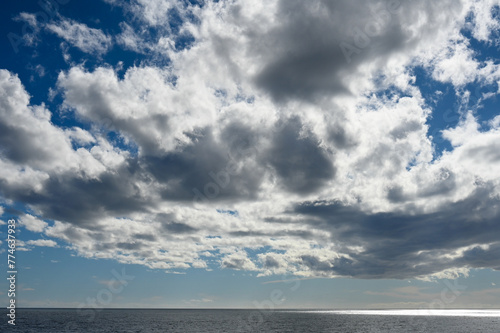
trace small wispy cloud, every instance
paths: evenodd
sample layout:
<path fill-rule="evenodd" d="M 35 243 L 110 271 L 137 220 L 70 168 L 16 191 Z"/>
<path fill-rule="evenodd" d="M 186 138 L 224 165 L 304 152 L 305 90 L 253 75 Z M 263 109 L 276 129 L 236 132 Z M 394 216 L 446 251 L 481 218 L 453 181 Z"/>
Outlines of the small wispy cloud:
<path fill-rule="evenodd" d="M 214 301 L 213 299 L 209 298 L 200 298 L 202 299 L 198 299 L 184 300 L 183 302 L 190 305 L 202 304 L 213 303 Z"/>
<path fill-rule="evenodd" d="M 56 23 L 47 24 L 46 28 L 60 37 L 73 46 L 78 48 L 85 53 L 96 54 L 104 54 L 112 47 L 112 38 L 104 33 L 100 29 L 92 28 L 84 24 L 68 19 L 63 19 Z"/>
<path fill-rule="evenodd" d="M 37 240 L 30 240 L 25 243 L 28 245 L 29 245 L 41 247 L 58 247 L 58 244 L 54 241 L 52 240 L 41 239 Z"/>

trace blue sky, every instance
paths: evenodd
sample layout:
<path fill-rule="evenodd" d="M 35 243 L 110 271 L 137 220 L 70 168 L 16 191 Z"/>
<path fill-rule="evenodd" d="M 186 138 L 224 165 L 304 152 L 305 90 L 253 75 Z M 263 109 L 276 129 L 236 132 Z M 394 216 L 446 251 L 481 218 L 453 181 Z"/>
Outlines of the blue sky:
<path fill-rule="evenodd" d="M 500 308 L 500 226 L 499 1 L 473 1 L 361 1 L 262 1 L 98 0 L 87 3 L 70 0 L 47 1 L 5 2 L 1 11 L 0 104 L 0 179 L 1 269 L 7 272 L 7 220 L 17 220 L 18 305 L 29 307 L 81 307 L 96 299 L 99 307 L 254 308 L 265 305 L 280 308 L 378 309 L 383 308 Z M 7 282 L 1 281 L 0 296 L 7 304 Z"/>

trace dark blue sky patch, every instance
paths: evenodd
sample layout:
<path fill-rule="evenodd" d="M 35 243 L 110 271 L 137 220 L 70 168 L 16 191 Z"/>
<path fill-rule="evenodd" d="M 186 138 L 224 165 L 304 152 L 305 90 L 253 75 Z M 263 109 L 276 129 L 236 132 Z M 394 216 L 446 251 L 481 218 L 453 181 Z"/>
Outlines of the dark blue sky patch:
<path fill-rule="evenodd" d="M 179 12 L 176 8 L 173 8 L 168 11 L 168 22 L 170 29 L 173 34 L 178 34 L 184 22 L 183 18 Z"/>
<path fill-rule="evenodd" d="M 491 61 L 497 65 L 500 61 L 500 45 L 496 42 L 491 42 L 491 40 L 486 42 L 475 39 L 472 34 L 470 30 L 466 29 L 462 29 L 461 32 L 463 36 L 467 38 L 468 42 L 470 43 L 470 47 L 474 50 L 474 58 L 480 62 Z M 500 37 L 499 32 L 495 32 L 496 38 Z"/>
<path fill-rule="evenodd" d="M 186 34 L 176 36 L 174 40 L 175 44 L 175 47 L 176 51 L 181 51 L 185 49 L 189 49 L 194 43 L 195 41 L 195 37 L 188 33 Z"/>
<path fill-rule="evenodd" d="M 466 85 L 465 89 L 470 92 L 470 96 L 467 108 L 473 111 L 478 120 L 479 125 L 483 125 L 480 129 L 481 131 L 488 130 L 487 122 L 497 116 L 500 105 L 498 95 L 499 87 L 497 83 L 490 84 L 482 83 L 471 83 Z"/>
<path fill-rule="evenodd" d="M 444 151 L 451 151 L 453 146 L 442 136 L 441 131 L 447 129 L 456 127 L 460 120 L 460 107 L 456 92 L 452 84 L 439 82 L 434 80 L 431 74 L 421 67 L 417 67 L 413 70 L 416 77 L 415 85 L 419 88 L 424 98 L 432 110 L 432 115 L 428 118 L 427 123 L 429 127 L 428 135 L 432 136 L 432 141 L 435 147 L 437 158 Z"/>

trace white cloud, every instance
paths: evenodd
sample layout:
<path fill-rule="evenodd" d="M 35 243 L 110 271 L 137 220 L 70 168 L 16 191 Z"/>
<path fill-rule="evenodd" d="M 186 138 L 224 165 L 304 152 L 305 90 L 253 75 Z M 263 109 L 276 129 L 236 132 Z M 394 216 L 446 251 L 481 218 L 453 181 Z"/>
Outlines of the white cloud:
<path fill-rule="evenodd" d="M 498 40 L 492 41 L 490 37 L 493 31 L 497 31 L 500 27 L 500 23 L 498 22 L 498 18 L 493 16 L 493 13 L 495 9 L 495 6 L 500 6 L 500 1 L 496 0 L 487 0 L 479 2 L 478 1 L 474 2 L 472 6 L 473 20 L 472 35 L 477 39 L 484 42 L 498 42 Z M 498 7 L 496 7 L 497 15 L 498 13 Z"/>
<path fill-rule="evenodd" d="M 65 18 L 55 23 L 50 23 L 45 26 L 48 30 L 54 33 L 73 46 L 79 48 L 81 51 L 92 54 L 106 54 L 112 45 L 112 38 L 99 29 L 91 28 L 84 24 Z"/>
<path fill-rule="evenodd" d="M 123 32 L 116 37 L 117 43 L 126 49 L 141 53 L 148 50 L 148 45 L 144 43 L 143 39 L 137 33 L 131 26 L 124 22 L 121 22 L 120 26 Z"/>
<path fill-rule="evenodd" d="M 221 263 L 221 268 L 227 268 L 236 270 L 240 270 L 251 271 L 258 270 L 254 263 L 248 258 L 246 252 L 237 252 L 228 255 L 222 258 Z"/>
<path fill-rule="evenodd" d="M 26 244 L 34 246 L 43 247 L 58 247 L 57 243 L 54 241 L 52 240 L 41 239 L 37 240 L 30 240 L 26 242 Z"/>
<path fill-rule="evenodd" d="M 200 298 L 202 299 L 198 299 L 184 300 L 184 303 L 191 305 L 197 305 L 205 303 L 210 303 L 214 302 L 214 300 L 210 298 Z"/>
<path fill-rule="evenodd" d="M 9 148 L 3 151 L 3 155 L 13 162 L 28 166 L 41 171 L 59 172 L 72 169 L 77 171 L 82 165 L 94 170 L 90 173 L 103 169 L 85 150 L 73 151 L 70 138 L 75 135 L 69 131 L 69 135 L 51 123 L 51 112 L 43 106 L 29 106 L 29 96 L 22 85 L 18 77 L 4 70 L 0 70 L 0 113 L 2 125 L 4 129 L 2 139 L 4 146 Z M 85 134 L 85 130 L 79 130 L 80 136 Z M 12 182 L 15 177 L 13 176 L 8 182 Z M 21 174 L 26 174 L 30 171 L 27 170 Z"/>
<path fill-rule="evenodd" d="M 168 18 L 169 10 L 173 8 L 179 8 L 177 1 L 173 0 L 135 0 L 126 5 L 127 9 L 136 15 L 136 17 L 140 19 L 145 23 L 152 26 L 168 25 Z"/>
<path fill-rule="evenodd" d="M 32 250 L 26 247 L 26 243 L 18 238 L 17 240 L 16 238 L 16 251 L 28 252 Z M 30 269 L 29 267 L 28 269 Z"/>
<path fill-rule="evenodd" d="M 67 136 L 71 139 L 76 143 L 80 145 L 88 145 L 94 143 L 96 141 L 94 137 L 88 132 L 78 127 L 73 127 L 72 129 L 68 130 L 66 130 Z"/>
<path fill-rule="evenodd" d="M 443 50 L 447 53 L 439 58 L 436 62 L 433 74 L 433 77 L 437 80 L 444 82 L 450 82 L 454 85 L 459 87 L 471 82 L 473 82 L 478 74 L 479 63 L 473 59 L 474 53 L 470 48 L 462 42 L 457 42 L 456 44 L 452 45 L 449 50 Z"/>
<path fill-rule="evenodd" d="M 100 68 L 92 73 L 85 72 L 80 68 L 74 67 L 67 73 L 61 73 L 58 82 L 60 89 L 64 91 L 66 105 L 75 109 L 80 116 L 97 124 L 102 124 L 112 130 L 118 130 L 127 138 L 138 144 L 141 152 L 154 154 L 175 149 L 178 143 L 190 141 L 185 135 L 196 128 L 212 124 L 217 102 L 212 90 L 202 84 L 197 84 L 190 80 L 185 84 L 179 80 L 176 87 L 168 80 L 171 75 L 168 71 L 152 67 L 132 68 L 127 71 L 123 80 L 118 80 L 116 73 L 110 69 Z M 105 103 L 108 107 L 103 108 L 101 103 Z M 196 99 L 189 98 L 196 94 Z"/>
<path fill-rule="evenodd" d="M 23 186 L 28 186 L 36 190 L 41 188 L 41 183 L 48 178 L 50 174 L 72 171 L 81 176 L 93 178 L 106 170 L 106 166 L 111 164 L 116 167 L 127 153 L 111 147 L 104 138 L 100 138 L 97 143 L 94 136 L 85 130 L 75 128 L 64 131 L 51 123 L 51 113 L 44 105 L 38 106 L 29 105 L 29 96 L 22 85 L 18 77 L 4 70 L 0 70 L 0 114 L 4 135 L 0 138 L 5 148 L 0 162 L 5 173 L 6 182 L 14 186 L 19 178 Z M 78 145 L 85 145 L 94 144 L 90 150 L 83 148 L 73 149 L 72 142 Z M 32 182 L 21 181 L 28 178 L 32 178 Z"/>
<path fill-rule="evenodd" d="M 21 225 L 25 227 L 27 229 L 33 232 L 37 232 L 39 233 L 43 232 L 48 225 L 48 223 L 41 220 L 31 215 L 27 214 L 25 214 L 20 220 Z"/>

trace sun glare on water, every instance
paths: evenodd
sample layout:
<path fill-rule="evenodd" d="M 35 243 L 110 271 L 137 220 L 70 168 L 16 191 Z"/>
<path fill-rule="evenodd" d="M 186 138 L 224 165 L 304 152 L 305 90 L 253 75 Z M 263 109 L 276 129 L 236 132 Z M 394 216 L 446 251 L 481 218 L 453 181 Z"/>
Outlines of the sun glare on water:
<path fill-rule="evenodd" d="M 321 311 L 316 311 L 319 313 L 326 313 L 350 315 L 363 315 L 392 316 L 396 315 L 405 316 L 443 316 L 466 317 L 500 317 L 500 310 L 478 310 L 470 309 L 466 310 L 458 309 L 441 310 L 431 309 L 419 309 L 417 310 L 343 310 Z"/>

